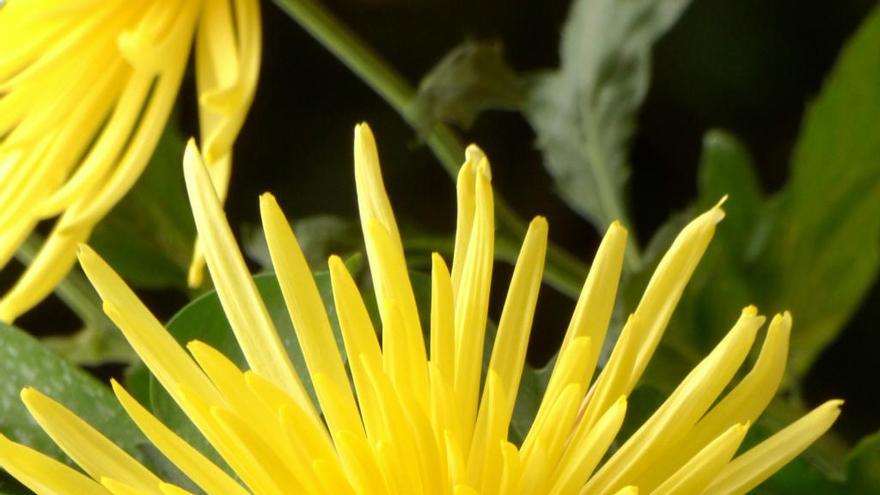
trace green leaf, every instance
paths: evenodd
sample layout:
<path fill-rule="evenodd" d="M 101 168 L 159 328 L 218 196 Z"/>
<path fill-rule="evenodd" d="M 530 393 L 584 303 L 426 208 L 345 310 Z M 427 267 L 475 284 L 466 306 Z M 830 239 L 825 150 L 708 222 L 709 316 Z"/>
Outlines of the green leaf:
<path fill-rule="evenodd" d="M 487 109 L 520 109 L 527 100 L 526 83 L 505 62 L 501 44 L 467 41 L 453 49 L 424 77 L 408 110 L 415 125 L 422 135 L 427 135 L 438 122 L 451 122 L 469 128 L 478 114 Z"/>
<path fill-rule="evenodd" d="M 119 273 L 134 286 L 144 288 L 175 288 L 186 289 L 186 276 L 192 253 L 195 231 L 183 180 L 182 165 L 184 141 L 176 127 L 170 124 L 164 132 L 148 165 L 136 184 L 125 197 L 96 228 L 89 241 L 90 245 Z"/>
<path fill-rule="evenodd" d="M 880 431 L 862 439 L 860 443 L 852 450 L 847 459 L 846 471 L 847 477 L 845 485 L 847 489 L 846 493 L 866 495 L 880 495 Z"/>
<path fill-rule="evenodd" d="M 39 450 L 55 458 L 69 462 L 62 452 L 33 420 L 19 397 L 20 390 L 26 387 L 33 387 L 60 402 L 99 430 L 128 452 L 139 457 L 137 446 L 146 441 L 118 403 L 110 389 L 77 367 L 48 350 L 35 339 L 19 329 L 0 323 L 0 384 L 0 432 L 14 440 Z"/>
<path fill-rule="evenodd" d="M 790 181 L 781 193 L 771 248 L 781 276 L 774 280 L 774 299 L 790 305 L 798 330 L 792 333 L 792 365 L 797 375 L 806 373 L 821 351 L 832 342 L 856 309 L 878 273 L 880 229 L 880 138 L 876 126 L 880 119 L 880 8 L 876 8 L 846 45 L 820 95 L 807 111 L 793 158 Z"/>
<path fill-rule="evenodd" d="M 622 199 L 628 174 L 627 147 L 634 130 L 636 113 L 646 94 L 649 82 L 652 46 L 674 23 L 688 4 L 689 0 L 575 0 L 563 31 L 560 50 L 561 68 L 538 78 L 525 112 L 538 136 L 538 145 L 544 153 L 544 165 L 553 177 L 561 196 L 576 212 L 603 230 L 614 219 L 625 220 Z"/>

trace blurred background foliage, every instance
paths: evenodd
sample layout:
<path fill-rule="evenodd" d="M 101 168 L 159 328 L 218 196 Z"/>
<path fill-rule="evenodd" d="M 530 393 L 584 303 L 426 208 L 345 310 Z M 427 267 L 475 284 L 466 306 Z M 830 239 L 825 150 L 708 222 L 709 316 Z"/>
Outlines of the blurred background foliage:
<path fill-rule="evenodd" d="M 510 206 L 500 209 L 492 317 L 497 318 L 518 246 L 521 219 L 540 214 L 549 218 L 554 244 L 529 348 L 530 371 L 525 375 L 511 434 L 515 439 L 526 427 L 547 374 L 543 370 L 560 342 L 590 260 L 607 223 L 618 218 L 630 227 L 630 243 L 615 326 L 634 308 L 654 266 L 683 224 L 727 194 L 726 217 L 683 297 L 655 359 L 635 393 L 629 427 L 639 424 L 721 337 L 745 305 L 755 303 L 765 315 L 790 308 L 794 317 L 790 363 L 782 392 L 750 434 L 756 442 L 825 399 L 838 396 L 848 401 L 833 432 L 757 491 L 761 493 L 880 493 L 880 403 L 876 360 L 880 342 L 880 285 L 877 280 L 880 233 L 880 10 L 868 0 L 824 3 L 699 0 L 452 1 L 329 0 L 323 5 L 304 0 L 264 2 L 265 47 L 262 77 L 254 105 L 239 142 L 226 212 L 255 271 L 271 270 L 258 220 L 258 194 L 272 190 L 288 214 L 324 289 L 327 275 L 319 273 L 329 252 L 343 254 L 356 269 L 361 263 L 352 167 L 351 135 L 354 123 L 368 120 L 377 135 L 386 183 L 400 221 L 417 292 L 426 295 L 430 251 L 450 255 L 454 218 L 454 185 L 448 175 L 461 158 L 459 141 L 478 143 L 491 157 L 496 194 Z M 28 358 L 0 360 L 5 380 L 0 406 L 0 429 L 41 448 L 52 448 L 12 397 L 34 377 L 66 377 L 63 400 L 85 416 L 108 418 L 106 427 L 126 447 L 158 469 L 167 468 L 118 414 L 107 391 L 74 363 L 101 379 L 125 375 L 137 396 L 196 443 L 199 438 L 134 359 L 102 313 L 82 275 L 74 271 L 48 302 L 16 323 L 54 351 L 55 355 L 21 331 L 0 332 L 0 349 L 14 349 Z M 171 329 L 182 342 L 196 335 L 239 357 L 210 288 L 187 290 L 184 279 L 194 233 L 179 168 L 184 138 L 196 131 L 191 74 L 179 108 L 147 171 L 129 195 L 99 227 L 89 242 L 135 286 L 160 317 L 172 320 Z M 258 283 L 280 328 L 289 328 L 272 275 L 262 275 Z M 0 477 L 0 492 L 18 493 L 10 482 Z M 343 64 L 321 45 L 322 41 L 345 59 Z"/>

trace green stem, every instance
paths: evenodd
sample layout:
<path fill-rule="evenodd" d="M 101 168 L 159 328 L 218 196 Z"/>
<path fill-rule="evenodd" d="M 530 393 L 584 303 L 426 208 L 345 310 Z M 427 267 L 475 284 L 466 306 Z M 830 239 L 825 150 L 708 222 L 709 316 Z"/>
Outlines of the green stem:
<path fill-rule="evenodd" d="M 403 117 L 411 125 L 415 127 L 410 105 L 415 95 L 415 90 L 407 81 L 361 39 L 321 4 L 313 0 L 274 0 L 276 4 L 364 81 Z M 558 246 L 552 244 L 548 247 L 546 273 L 548 281 L 562 292 L 573 296 L 577 295 L 588 268 L 584 263 Z M 449 126 L 438 124 L 426 137 L 427 144 L 450 176 L 455 178 L 464 156 L 464 146 L 461 140 Z M 501 198 L 496 197 L 495 206 L 497 220 L 502 233 L 518 240 L 522 239 L 527 229 L 526 222 Z"/>

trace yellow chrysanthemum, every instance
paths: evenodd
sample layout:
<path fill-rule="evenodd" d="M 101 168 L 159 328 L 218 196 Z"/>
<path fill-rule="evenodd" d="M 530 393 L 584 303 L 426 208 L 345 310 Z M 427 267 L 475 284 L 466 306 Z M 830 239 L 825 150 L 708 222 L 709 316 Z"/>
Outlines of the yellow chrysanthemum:
<path fill-rule="evenodd" d="M 9 322 L 44 298 L 75 263 L 76 246 L 88 238 L 95 224 L 125 195 L 145 167 L 168 120 L 184 74 L 191 46 L 195 45 L 195 70 L 199 95 L 200 133 L 210 173 L 220 197 L 224 197 L 230 174 L 231 147 L 251 103 L 259 71 L 261 32 L 258 0 L 12 0 L 0 6 L 0 269 L 4 266 L 38 223 L 60 215 L 53 230 L 27 271 L 0 303 L 0 320 Z M 201 255 L 195 254 L 189 283 L 199 284 L 203 263 Z"/>
<path fill-rule="evenodd" d="M 765 319 L 748 306 L 730 332 L 635 433 L 608 454 L 626 413 L 626 398 L 642 375 L 685 285 L 724 214 L 718 206 L 699 216 L 681 232 L 649 283 L 642 300 L 624 328 L 605 368 L 592 380 L 620 277 L 626 232 L 618 223 L 609 227 L 584 286 L 536 418 L 522 445 L 513 445 L 507 439 L 542 274 L 548 224 L 539 216 L 531 224 L 515 267 L 482 388 L 481 368 L 493 254 L 493 201 L 488 160 L 478 148 L 470 147 L 458 181 L 458 224 L 451 272 L 439 254 L 433 257 L 430 347 L 427 351 L 397 227 L 383 186 L 374 139 L 367 125 L 359 125 L 355 136 L 355 169 L 361 221 L 382 324 L 381 345 L 357 287 L 339 257 L 328 260 L 348 366 L 340 353 L 313 277 L 287 221 L 272 195 L 260 199 L 263 223 L 275 269 L 318 400 L 313 404 L 283 347 L 237 247 L 199 153 L 191 142 L 185 158 L 185 176 L 197 226 L 204 240 L 207 263 L 221 301 L 250 369 L 244 372 L 215 349 L 196 340 L 184 351 L 117 275 L 88 247 L 79 251 L 81 264 L 103 299 L 105 309 L 159 381 L 235 473 L 229 475 L 168 429 L 115 382 L 114 389 L 125 410 L 156 447 L 207 494 L 502 494 L 717 494 L 744 493 L 764 480 L 828 429 L 839 413 L 839 401 L 828 402 L 754 448 L 736 455 L 747 429 L 770 401 L 784 372 L 791 319 L 787 314 L 776 316 L 769 325 L 759 357 L 748 374 L 719 400 L 747 355 Z M 36 420 L 86 475 L 0 436 L 0 465 L 40 494 L 182 494 L 184 489 L 165 483 L 68 410 L 36 390 L 26 389 L 21 396 Z"/>

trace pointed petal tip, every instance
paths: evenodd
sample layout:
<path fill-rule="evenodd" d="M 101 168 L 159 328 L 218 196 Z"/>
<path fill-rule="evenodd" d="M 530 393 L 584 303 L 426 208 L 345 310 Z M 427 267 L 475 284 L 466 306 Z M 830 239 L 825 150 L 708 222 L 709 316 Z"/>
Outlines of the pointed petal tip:
<path fill-rule="evenodd" d="M 29 410 L 36 402 L 41 400 L 45 398 L 44 394 L 35 388 L 30 386 L 21 389 L 20 394 L 20 399 Z"/>
<path fill-rule="evenodd" d="M 467 146 L 465 151 L 466 163 L 478 163 L 487 157 L 481 148 L 475 144 L 471 144 Z"/>
<path fill-rule="evenodd" d="M 196 170 L 200 168 L 204 168 L 204 160 L 200 150 L 194 138 L 190 137 L 188 140 L 185 148 L 183 160 L 183 166 L 185 179 L 190 177 L 190 174 L 196 173 Z M 189 187 L 189 181 L 187 181 L 187 186 Z"/>
<path fill-rule="evenodd" d="M 272 193 L 267 191 L 260 194 L 259 199 L 261 207 L 265 204 L 266 205 L 273 204 L 277 204 L 277 200 Z"/>
<path fill-rule="evenodd" d="M 115 394 L 118 396 L 120 392 L 124 390 L 123 386 L 114 378 L 111 378 L 110 381 L 111 387 Z"/>
<path fill-rule="evenodd" d="M 625 234 L 629 233 L 627 229 L 619 220 L 615 219 L 610 224 L 607 231 L 610 233 L 612 232 Z"/>
<path fill-rule="evenodd" d="M 706 213 L 712 221 L 713 224 L 717 224 L 724 218 L 726 214 L 723 208 L 722 208 L 728 199 L 728 195 L 724 195 L 710 210 L 706 212 Z"/>
<path fill-rule="evenodd" d="M 375 137 L 371 128 L 367 122 L 363 121 L 355 125 L 355 140 L 356 146 L 363 143 L 363 140 L 375 141 Z"/>
<path fill-rule="evenodd" d="M 549 226 L 548 222 L 546 217 L 540 215 L 533 218 L 529 225 L 529 229 L 534 229 L 539 232 L 544 233 L 548 232 Z"/>
<path fill-rule="evenodd" d="M 328 257 L 327 263 L 332 275 L 332 271 L 337 271 L 345 268 L 345 263 L 339 255 L 333 254 Z"/>

